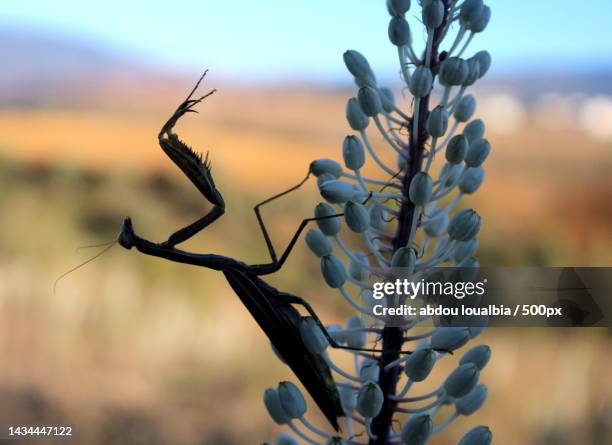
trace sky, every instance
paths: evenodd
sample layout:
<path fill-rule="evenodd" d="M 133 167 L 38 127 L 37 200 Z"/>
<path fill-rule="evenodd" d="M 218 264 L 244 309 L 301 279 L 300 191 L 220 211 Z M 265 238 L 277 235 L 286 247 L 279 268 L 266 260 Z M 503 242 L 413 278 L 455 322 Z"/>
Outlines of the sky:
<path fill-rule="evenodd" d="M 395 49 L 387 40 L 388 15 L 383 0 L 222 0 L 174 0 L 170 1 L 110 0 L 95 3 L 78 0 L 21 0 L 3 3 L 0 9 L 0 26 L 47 32 L 81 42 L 93 43 L 134 58 L 175 69 L 190 70 L 205 67 L 219 70 L 246 82 L 272 78 L 287 78 L 340 80 L 346 76 L 341 56 L 345 49 L 354 48 L 366 55 L 375 69 L 387 72 L 396 69 Z M 494 56 L 494 72 L 529 72 L 535 70 L 590 70 L 600 67 L 612 68 L 612 2 L 605 0 L 566 1 L 543 0 L 531 1 L 489 0 L 493 14 L 488 30 L 476 36 L 466 55 L 485 48 Z M 424 35 L 418 22 L 414 0 L 409 15 L 415 41 L 421 41 Z"/>

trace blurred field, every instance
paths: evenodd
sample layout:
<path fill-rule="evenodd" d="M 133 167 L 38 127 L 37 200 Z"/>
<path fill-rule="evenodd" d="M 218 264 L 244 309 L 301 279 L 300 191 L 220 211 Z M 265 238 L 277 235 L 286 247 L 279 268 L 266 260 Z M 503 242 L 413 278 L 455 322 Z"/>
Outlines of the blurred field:
<path fill-rule="evenodd" d="M 219 275 L 190 267 L 162 262 L 114 247 L 104 256 L 60 281 L 56 295 L 52 291 L 54 279 L 73 265 L 96 253 L 99 249 L 74 250 L 78 247 L 113 240 L 124 215 L 133 216 L 137 230 L 151 239 L 162 239 L 177 228 L 200 217 L 208 208 L 194 189 L 175 171 L 156 144 L 156 132 L 183 93 L 181 89 L 143 97 L 137 105 L 100 100 L 97 106 L 0 108 L 0 328 L 0 418 L 3 423 L 68 423 L 75 426 L 78 444 L 214 444 L 257 443 L 270 439 L 276 430 L 263 409 L 262 390 L 292 376 L 274 357 L 265 340 Z M 611 141 L 594 139 L 577 128 L 546 129 L 529 120 L 515 131 L 489 133 L 493 147 L 484 187 L 468 203 L 481 211 L 485 221 L 480 259 L 484 265 L 612 265 Z M 252 91 L 229 88 L 218 93 L 181 124 L 178 132 L 198 150 L 210 150 L 215 178 L 229 205 L 225 217 L 185 246 L 192 250 L 230 254 L 248 262 L 265 261 L 265 248 L 251 211 L 253 204 L 301 179 L 310 161 L 320 157 L 340 158 L 346 92 L 290 89 Z M 447 443 L 475 424 L 490 424 L 497 444 L 610 444 L 611 354 L 612 339 L 605 330 L 488 330 L 479 340 L 493 346 L 494 358 L 483 375 L 492 396 L 476 419 L 464 418 L 433 443 Z M 317 263 L 301 244 L 284 270 L 271 281 L 313 301 L 326 321 L 340 321 L 348 309 L 320 280 Z M 277 245 L 282 246 L 302 218 L 309 215 L 318 199 L 312 183 L 295 195 L 265 210 Z M 438 382 L 456 359 L 449 359 L 437 372 Z"/>

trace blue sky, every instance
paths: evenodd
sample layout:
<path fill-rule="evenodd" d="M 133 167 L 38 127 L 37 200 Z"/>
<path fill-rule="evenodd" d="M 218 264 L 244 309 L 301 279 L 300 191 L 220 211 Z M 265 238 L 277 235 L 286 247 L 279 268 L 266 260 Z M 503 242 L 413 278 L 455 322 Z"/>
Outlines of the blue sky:
<path fill-rule="evenodd" d="M 50 31 L 80 41 L 92 41 L 128 55 L 173 68 L 198 70 L 203 66 L 219 70 L 246 82 L 263 78 L 310 78 L 314 80 L 342 80 L 345 76 L 341 56 L 344 49 L 353 48 L 365 53 L 377 70 L 389 73 L 396 69 L 394 48 L 388 43 L 386 32 L 388 19 L 383 0 L 222 0 L 127 1 L 113 0 L 95 3 L 78 0 L 22 0 L 3 3 L 0 13 L 0 25 L 9 23 L 20 28 Z M 601 66 L 612 67 L 612 2 L 603 0 L 568 1 L 558 0 L 488 0 L 494 14 L 489 28 L 475 39 L 467 54 L 486 47 L 493 55 L 495 72 L 507 72 L 551 69 L 572 70 L 588 70 Z M 414 37 L 418 40 L 422 35 L 416 28 L 415 12 L 411 12 Z"/>

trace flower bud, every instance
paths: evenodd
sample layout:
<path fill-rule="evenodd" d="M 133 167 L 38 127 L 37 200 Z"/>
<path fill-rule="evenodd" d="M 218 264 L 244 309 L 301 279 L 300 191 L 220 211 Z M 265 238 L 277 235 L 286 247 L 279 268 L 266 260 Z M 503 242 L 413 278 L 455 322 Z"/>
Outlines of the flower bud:
<path fill-rule="evenodd" d="M 346 441 L 342 438 L 338 436 L 335 436 L 331 437 L 326 441 L 325 445 L 347 445 Z"/>
<path fill-rule="evenodd" d="M 381 87 L 379 90 L 383 108 L 388 114 L 394 111 L 395 100 L 393 92 L 390 88 L 385 87 Z"/>
<path fill-rule="evenodd" d="M 465 24 L 469 24 L 477 20 L 481 16 L 483 9 L 483 0 L 466 0 L 462 5 L 460 11 L 460 15 L 461 19 Z"/>
<path fill-rule="evenodd" d="M 457 86 L 462 84 L 467 78 L 469 74 L 469 67 L 466 61 L 458 57 L 449 57 L 442 62 L 439 73 L 440 82 L 445 85 Z"/>
<path fill-rule="evenodd" d="M 265 389 L 263 400 L 266 407 L 270 416 L 274 422 L 280 425 L 287 424 L 291 420 L 282 408 L 277 390 L 272 388 Z"/>
<path fill-rule="evenodd" d="M 485 125 L 481 119 L 475 119 L 464 127 L 463 131 L 463 135 L 467 138 L 469 143 L 470 143 L 483 137 L 485 132 Z"/>
<path fill-rule="evenodd" d="M 352 201 L 348 201 L 345 206 L 344 211 L 345 215 L 344 215 L 346 223 L 350 230 L 354 232 L 359 233 L 363 232 L 369 227 L 370 221 L 369 213 L 367 208 L 363 205 L 359 203 Z"/>
<path fill-rule="evenodd" d="M 446 230 L 448 226 L 449 222 L 449 218 L 447 213 L 443 209 L 439 209 L 441 211 L 439 215 L 429 219 L 423 225 L 423 229 L 426 234 L 430 237 L 437 237 L 443 234 Z"/>
<path fill-rule="evenodd" d="M 347 103 L 346 112 L 346 117 L 349 124 L 353 130 L 357 131 L 361 131 L 365 129 L 368 125 L 369 121 L 368 117 L 361 108 L 357 98 L 350 98 Z"/>
<path fill-rule="evenodd" d="M 343 203 L 355 198 L 356 190 L 352 184 L 338 180 L 331 180 L 323 183 L 320 188 L 321 196 L 330 203 Z"/>
<path fill-rule="evenodd" d="M 376 89 L 368 86 L 366 86 L 359 89 L 358 94 L 358 101 L 361 108 L 365 115 L 372 117 L 382 112 L 382 101 L 378 92 Z"/>
<path fill-rule="evenodd" d="M 329 174 L 337 178 L 341 176 L 343 172 L 342 166 L 337 162 L 333 160 L 329 159 L 319 159 L 312 162 L 309 168 L 311 173 L 317 177 L 325 173 Z"/>
<path fill-rule="evenodd" d="M 322 257 L 321 260 L 321 269 L 323 277 L 328 285 L 333 288 L 340 288 L 345 282 L 347 277 L 343 262 L 336 256 L 332 254 L 331 255 Z"/>
<path fill-rule="evenodd" d="M 279 383 L 278 390 L 279 401 L 283 409 L 288 416 L 293 419 L 300 419 L 306 412 L 307 408 L 305 399 L 297 387 L 293 383 L 286 381 Z"/>
<path fill-rule="evenodd" d="M 310 229 L 305 236 L 305 240 L 308 246 L 313 253 L 319 257 L 330 255 L 333 251 L 333 245 L 330 239 L 323 234 L 320 230 L 316 229 Z"/>
<path fill-rule="evenodd" d="M 360 140 L 356 136 L 350 135 L 346 136 L 343 142 L 343 157 L 346 167 L 352 170 L 358 170 L 364 165 L 365 161 L 365 154 L 363 146 Z"/>
<path fill-rule="evenodd" d="M 477 212 L 471 209 L 463 209 L 454 215 L 449 224 L 448 233 L 451 239 L 458 241 L 467 241 L 475 237 L 479 230 L 481 223 L 481 219 Z"/>
<path fill-rule="evenodd" d="M 319 228 L 325 235 L 330 236 L 334 236 L 340 231 L 341 227 L 340 217 L 331 217 L 339 213 L 330 205 L 326 203 L 319 203 L 315 208 L 314 214 L 315 218 L 319 218 L 328 217 L 323 219 L 319 219 L 316 221 Z"/>
<path fill-rule="evenodd" d="M 330 180 L 333 180 L 338 179 L 335 176 L 329 173 L 323 173 L 318 176 L 317 177 L 317 185 L 319 189 L 323 183 Z"/>
<path fill-rule="evenodd" d="M 491 9 L 485 4 L 481 13 L 477 19 L 472 22 L 468 24 L 468 28 L 474 33 L 479 33 L 483 31 L 487 26 L 490 20 L 491 16 Z"/>
<path fill-rule="evenodd" d="M 471 143 L 466 156 L 465 161 L 466 165 L 473 167 L 477 167 L 481 165 L 486 159 L 491 151 L 491 147 L 489 142 L 485 139 L 477 139 Z"/>
<path fill-rule="evenodd" d="M 463 135 L 456 135 L 450 139 L 447 145 L 445 153 L 446 160 L 451 164 L 458 164 L 462 162 L 466 155 L 469 147 L 468 139 Z"/>
<path fill-rule="evenodd" d="M 360 52 L 353 50 L 348 50 L 343 55 L 344 62 L 350 73 L 364 85 L 373 86 L 377 83 L 374 75 L 366 58 Z"/>
<path fill-rule="evenodd" d="M 414 204 L 416 206 L 422 206 L 426 204 L 430 200 L 432 193 L 432 179 L 427 173 L 423 172 L 418 172 L 412 179 L 410 184 L 409 191 L 409 195 L 410 199 Z"/>
<path fill-rule="evenodd" d="M 342 386 L 338 386 L 337 388 L 340 396 L 341 404 L 343 408 L 346 413 L 351 413 L 356 409 L 357 401 L 357 391 L 350 387 Z"/>
<path fill-rule="evenodd" d="M 433 423 L 429 414 L 415 414 L 410 417 L 403 427 L 401 433 L 401 439 L 405 445 L 425 445 L 433 429 Z"/>
<path fill-rule="evenodd" d="M 463 84 L 464 87 L 468 87 L 474 84 L 480 77 L 480 65 L 478 61 L 472 57 L 467 60 L 467 62 L 469 69 L 469 73 L 466 79 Z"/>
<path fill-rule="evenodd" d="M 462 439 L 460 440 L 458 445 L 490 445 L 492 442 L 492 434 L 489 428 L 485 426 L 477 426 L 464 435 Z"/>
<path fill-rule="evenodd" d="M 399 16 L 394 16 L 390 21 L 388 28 L 388 35 L 390 40 L 392 44 L 399 47 L 404 46 L 410 44 L 412 39 L 411 34 L 410 28 L 408 23 L 403 17 Z"/>
<path fill-rule="evenodd" d="M 337 343 L 341 344 L 345 343 L 344 329 L 340 326 L 336 324 L 331 324 L 326 327 L 328 333 L 333 340 Z"/>
<path fill-rule="evenodd" d="M 479 188 L 482 183 L 484 179 L 484 168 L 480 167 L 470 167 L 465 169 L 462 174 L 458 184 L 459 190 L 463 193 L 470 194 L 475 192 Z"/>
<path fill-rule="evenodd" d="M 404 14 L 409 10 L 411 2 L 410 0 L 387 0 L 387 8 L 390 15 L 400 16 Z"/>
<path fill-rule="evenodd" d="M 455 398 L 459 398 L 464 396 L 470 392 L 477 384 L 479 376 L 479 370 L 477 366 L 472 363 L 466 363 L 455 368 L 449 375 L 443 383 L 443 387 L 447 394 Z"/>
<path fill-rule="evenodd" d="M 464 241 L 456 242 L 456 246 L 453 252 L 453 259 L 458 263 L 465 259 L 473 256 L 476 252 L 479 244 L 477 239 L 472 239 L 468 241 Z"/>
<path fill-rule="evenodd" d="M 462 365 L 468 363 L 472 363 L 477 366 L 480 371 L 485 367 L 489 360 L 491 356 L 491 348 L 487 345 L 479 345 L 472 348 L 465 353 L 462 357 L 459 363 Z"/>
<path fill-rule="evenodd" d="M 386 212 L 383 206 L 375 203 L 370 207 L 369 214 L 370 212 L 370 224 L 372 228 L 379 230 L 385 230 L 387 223 L 386 216 Z"/>
<path fill-rule="evenodd" d="M 381 389 L 375 382 L 368 382 L 361 387 L 357 397 L 357 411 L 366 418 L 372 418 L 377 416 L 381 409 L 384 401 L 384 397 Z"/>
<path fill-rule="evenodd" d="M 432 370 L 436 360 L 435 359 L 436 355 L 434 351 L 430 349 L 419 349 L 421 350 L 414 351 L 408 358 L 405 364 L 404 371 L 411 380 L 415 382 L 420 382 L 426 379 Z"/>
<path fill-rule="evenodd" d="M 486 400 L 487 399 L 488 391 L 486 386 L 482 384 L 479 384 L 472 389 L 468 394 L 460 398 L 455 403 L 455 407 L 457 412 L 462 415 L 467 416 L 472 414 L 482 407 Z"/>
<path fill-rule="evenodd" d="M 429 134 L 434 137 L 440 137 L 444 135 L 447 129 L 448 125 L 449 114 L 442 106 L 436 106 L 430 113 L 427 120 L 426 127 Z"/>
<path fill-rule="evenodd" d="M 404 246 L 396 250 L 393 255 L 391 261 L 391 268 L 406 268 L 410 270 L 413 270 L 416 264 L 416 254 L 413 248 L 407 247 Z"/>
<path fill-rule="evenodd" d="M 481 50 L 471 57 L 478 62 L 479 66 L 479 78 L 482 78 L 488 71 L 491 65 L 492 61 L 491 56 L 489 52 L 485 50 Z"/>
<path fill-rule="evenodd" d="M 349 347 L 354 348 L 362 348 L 365 346 L 367 339 L 367 332 L 358 329 L 366 328 L 363 321 L 359 316 L 353 316 L 348 319 L 347 324 L 347 330 L 353 330 L 346 333 L 346 342 Z"/>
<path fill-rule="evenodd" d="M 476 108 L 476 102 L 475 98 L 471 95 L 466 95 L 461 98 L 457 104 L 453 112 L 453 115 L 458 122 L 466 122 L 470 120 L 475 112 Z"/>
<path fill-rule="evenodd" d="M 364 380 L 368 381 L 378 381 L 379 373 L 380 375 L 380 370 L 379 365 L 377 361 L 372 359 L 365 358 L 362 363 L 359 372 L 359 377 Z"/>
<path fill-rule="evenodd" d="M 459 164 L 445 164 L 442 169 L 442 173 L 445 177 L 443 184 L 444 187 L 448 187 L 456 183 L 459 179 L 464 169 L 463 165 Z"/>
<path fill-rule="evenodd" d="M 313 354 L 322 354 L 328 346 L 329 342 L 316 321 L 313 317 L 307 316 L 309 317 L 301 317 L 299 324 L 299 330 L 301 338 L 309 352 Z"/>
<path fill-rule="evenodd" d="M 289 434 L 287 433 L 280 433 L 277 437 L 277 439 L 275 443 L 277 445 L 299 445 L 298 441 Z"/>
<path fill-rule="evenodd" d="M 349 268 L 349 275 L 356 280 L 362 281 L 367 279 L 368 274 L 368 270 L 362 265 L 369 264 L 368 256 L 362 252 L 355 252 L 353 255 L 358 261 L 351 260 Z"/>
<path fill-rule="evenodd" d="M 424 66 L 418 66 L 411 75 L 410 80 L 409 89 L 412 95 L 416 98 L 420 98 L 428 95 L 431 90 L 433 82 L 433 77 L 432 73 L 430 69 Z"/>
<path fill-rule="evenodd" d="M 443 2 L 440 0 L 429 0 L 423 4 L 422 9 L 422 22 L 428 29 L 432 29 L 436 28 L 442 24 L 444 18 L 444 14 L 445 10 Z"/>
<path fill-rule="evenodd" d="M 468 328 L 462 327 L 438 327 L 431 337 L 430 343 L 432 348 L 437 350 L 452 351 L 461 347 L 467 343 L 471 337 Z"/>

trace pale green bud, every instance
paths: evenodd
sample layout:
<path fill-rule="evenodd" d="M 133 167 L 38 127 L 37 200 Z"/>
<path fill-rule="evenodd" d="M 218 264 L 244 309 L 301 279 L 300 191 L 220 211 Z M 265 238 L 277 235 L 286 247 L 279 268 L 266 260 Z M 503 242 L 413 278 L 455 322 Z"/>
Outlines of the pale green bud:
<path fill-rule="evenodd" d="M 479 33 L 483 31 L 487 26 L 490 20 L 491 16 L 491 9 L 485 5 L 481 13 L 477 19 L 472 22 L 468 24 L 468 29 L 475 33 Z"/>
<path fill-rule="evenodd" d="M 448 187 L 456 183 L 459 179 L 462 173 L 464 168 L 461 164 L 445 164 L 442 170 L 442 174 L 445 175 L 444 186 Z"/>
<path fill-rule="evenodd" d="M 299 419 L 306 413 L 307 409 L 306 402 L 303 396 L 297 387 L 297 386 L 292 383 L 287 381 L 279 382 L 278 391 L 279 400 L 283 409 L 288 416 L 293 419 Z"/>
<path fill-rule="evenodd" d="M 357 98 L 362 111 L 368 116 L 372 117 L 382 112 L 382 101 L 378 92 L 375 88 L 366 86 L 359 89 Z"/>
<path fill-rule="evenodd" d="M 311 173 L 316 176 L 319 176 L 326 173 L 331 175 L 337 178 L 341 176 L 343 172 L 342 166 L 337 162 L 333 160 L 329 159 L 319 159 L 312 162 L 311 163 L 309 168 Z"/>
<path fill-rule="evenodd" d="M 459 348 L 467 343 L 470 339 L 470 333 L 468 328 L 464 327 L 438 327 L 431 337 L 430 343 L 432 348 L 438 350 L 447 350 L 452 351 Z"/>
<path fill-rule="evenodd" d="M 470 120 L 474 114 L 476 109 L 476 102 L 475 98 L 471 95 L 466 95 L 461 98 L 457 104 L 453 112 L 453 115 L 458 122 L 466 122 Z"/>
<path fill-rule="evenodd" d="M 486 400 L 488 395 L 488 391 L 486 386 L 482 384 L 479 384 L 472 389 L 468 394 L 460 398 L 455 403 L 455 407 L 457 412 L 462 415 L 467 416 L 472 414 L 482 407 Z"/>
<path fill-rule="evenodd" d="M 317 187 L 320 188 L 323 183 L 330 180 L 334 180 L 338 178 L 329 173 L 323 173 L 318 176 L 317 177 Z"/>
<path fill-rule="evenodd" d="M 363 348 L 367 341 L 367 332 L 359 330 L 355 330 L 346 333 L 346 342 L 349 347 L 354 348 Z M 347 330 L 352 329 L 361 329 L 365 327 L 363 320 L 358 316 L 353 316 L 348 319 L 347 324 Z"/>
<path fill-rule="evenodd" d="M 357 403 L 357 396 L 358 392 L 354 389 L 349 387 L 343 386 L 338 386 L 337 388 L 340 395 L 341 404 L 345 412 L 350 413 L 355 411 Z"/>
<path fill-rule="evenodd" d="M 479 66 L 479 78 L 482 78 L 488 71 L 491 65 L 492 61 L 491 56 L 489 52 L 485 50 L 481 50 L 471 57 L 478 62 Z"/>
<path fill-rule="evenodd" d="M 436 255 L 442 255 L 447 249 L 450 243 L 450 239 L 447 235 L 440 239 L 436 245 L 435 252 Z"/>
<path fill-rule="evenodd" d="M 323 183 L 320 188 L 321 196 L 330 203 L 344 203 L 354 198 L 356 194 L 356 190 L 352 184 L 338 180 L 331 180 Z"/>
<path fill-rule="evenodd" d="M 455 398 L 459 398 L 468 394 L 477 384 L 479 376 L 479 369 L 474 363 L 466 363 L 455 368 L 449 375 L 443 383 L 443 387 L 447 394 Z"/>
<path fill-rule="evenodd" d="M 448 126 L 449 113 L 441 106 L 436 106 L 430 113 L 427 120 L 426 126 L 428 133 L 434 137 L 440 137 L 444 135 L 447 130 Z"/>
<path fill-rule="evenodd" d="M 330 218 L 320 219 L 316 221 L 319 228 L 325 235 L 330 236 L 334 236 L 340 232 L 341 226 L 340 217 L 330 217 L 339 213 L 330 205 L 326 203 L 319 203 L 315 208 L 314 214 L 315 218 L 329 217 Z"/>
<path fill-rule="evenodd" d="M 308 351 L 317 355 L 321 354 L 325 351 L 329 344 L 328 340 L 322 331 L 321 328 L 313 317 L 301 317 L 299 325 L 299 329 L 300 335 Z"/>
<path fill-rule="evenodd" d="M 450 57 L 443 61 L 440 68 L 439 77 L 441 83 L 445 85 L 450 85 L 455 86 L 463 84 L 469 75 L 469 66 L 466 61 L 458 57 Z"/>
<path fill-rule="evenodd" d="M 489 361 L 492 353 L 491 348 L 487 345 L 479 345 L 472 348 L 465 353 L 460 360 L 460 364 L 472 363 L 477 366 L 479 370 L 483 369 Z"/>
<path fill-rule="evenodd" d="M 393 255 L 391 261 L 391 268 L 405 268 L 413 270 L 416 264 L 416 254 L 414 249 L 409 247 L 404 246 L 396 250 Z"/>
<path fill-rule="evenodd" d="M 366 418 L 372 418 L 378 415 L 382 407 L 384 401 L 384 397 L 381 389 L 375 382 L 368 382 L 361 387 L 357 397 L 357 411 Z"/>
<path fill-rule="evenodd" d="M 353 255 L 358 261 L 351 260 L 349 268 L 349 275 L 356 280 L 365 280 L 368 275 L 368 270 L 362 266 L 365 264 L 369 264 L 369 260 L 367 255 L 362 252 L 355 252 Z"/>
<path fill-rule="evenodd" d="M 432 191 L 433 186 L 431 177 L 427 173 L 423 172 L 418 172 L 412 179 L 410 184 L 409 191 L 409 196 L 411 201 L 417 206 L 422 206 L 426 204 L 431 199 Z"/>
<path fill-rule="evenodd" d="M 386 227 L 388 223 L 386 219 L 386 212 L 383 206 L 375 203 L 371 206 L 369 211 L 370 215 L 370 225 L 374 228 L 383 231 Z"/>
<path fill-rule="evenodd" d="M 362 363 L 359 372 L 359 377 L 364 380 L 368 381 L 378 381 L 380 370 L 379 366 L 378 361 L 371 359 L 365 358 Z"/>
<path fill-rule="evenodd" d="M 343 142 L 343 157 L 346 167 L 352 170 L 358 170 L 364 165 L 365 161 L 365 154 L 363 146 L 359 138 L 353 135 L 348 135 L 350 136 L 346 136 Z"/>
<path fill-rule="evenodd" d="M 333 251 L 333 245 L 330 239 L 326 236 L 318 229 L 310 229 L 305 236 L 305 240 L 308 246 L 313 253 L 319 257 L 330 255 Z"/>
<path fill-rule="evenodd" d="M 388 35 L 391 42 L 393 44 L 400 47 L 410 44 L 412 39 L 411 34 L 410 28 L 408 23 L 403 17 L 399 16 L 394 16 L 390 21 L 388 28 Z"/>
<path fill-rule="evenodd" d="M 364 112 L 361 108 L 357 98 L 350 98 L 347 103 L 346 112 L 346 117 L 349 124 L 353 130 L 358 131 L 362 131 L 368 126 L 369 120 L 368 116 Z"/>
<path fill-rule="evenodd" d="M 376 80 L 373 72 L 366 58 L 360 53 L 354 50 L 348 50 L 343 55 L 344 63 L 351 74 L 364 85 L 375 86 Z"/>
<path fill-rule="evenodd" d="M 475 141 L 482 138 L 485 132 L 485 127 L 484 122 L 480 119 L 475 119 L 466 125 L 463 130 L 463 134 L 468 140 L 470 144 Z"/>
<path fill-rule="evenodd" d="M 346 223 L 350 230 L 354 232 L 359 233 L 364 232 L 369 226 L 370 222 L 370 218 L 368 210 L 365 206 L 359 203 L 352 201 L 348 201 L 345 206 L 344 211 L 344 215 Z"/>
<path fill-rule="evenodd" d="M 336 324 L 331 324 L 333 325 L 328 325 L 326 328 L 328 333 L 333 340 L 338 343 L 341 344 L 345 343 L 345 340 L 344 329 L 340 326 Z"/>
<path fill-rule="evenodd" d="M 430 69 L 424 66 L 420 66 L 415 69 L 410 78 L 409 89 L 411 93 L 415 98 L 419 98 L 427 96 L 431 90 L 433 82 L 433 75 Z"/>
<path fill-rule="evenodd" d="M 443 2 L 440 0 L 429 0 L 423 4 L 422 11 L 422 22 L 428 29 L 432 29 L 436 28 L 442 24 L 444 18 L 444 14 L 445 10 Z"/>
<path fill-rule="evenodd" d="M 435 359 L 436 355 L 434 351 L 430 349 L 420 349 L 411 353 L 405 364 L 404 371 L 407 376 L 413 381 L 420 382 L 426 379 L 432 370 L 436 360 Z"/>
<path fill-rule="evenodd" d="M 321 268 L 322 274 L 326 282 L 330 287 L 334 288 L 338 288 L 342 286 L 345 282 L 347 278 L 346 272 L 343 264 L 341 260 L 336 256 L 332 254 L 321 258 Z"/>
<path fill-rule="evenodd" d="M 272 388 L 265 389 L 263 400 L 266 407 L 270 416 L 274 422 L 280 425 L 287 424 L 291 419 L 285 412 L 281 406 L 279 396 L 277 390 Z"/>
<path fill-rule="evenodd" d="M 433 430 L 433 423 L 429 414 L 413 414 L 404 425 L 401 432 L 401 436 L 402 440 L 405 445 L 425 445 Z"/>
<path fill-rule="evenodd" d="M 426 234 L 431 237 L 437 237 L 445 233 L 449 223 L 449 218 L 447 213 L 442 210 L 444 209 L 438 209 L 441 210 L 440 214 L 426 221 L 423 225 L 423 229 Z"/>
<path fill-rule="evenodd" d="M 298 441 L 289 434 L 287 433 L 280 433 L 277 437 L 277 439 L 275 443 L 277 445 L 299 445 Z"/>
<path fill-rule="evenodd" d="M 456 135 L 450 139 L 447 145 L 445 153 L 446 160 L 451 164 L 457 164 L 461 163 L 464 159 L 468 151 L 469 145 L 467 138 L 463 135 Z"/>
<path fill-rule="evenodd" d="M 483 9 L 483 0 L 466 0 L 462 5 L 460 11 L 460 17 L 464 23 L 469 24 L 477 20 L 481 16 Z"/>
<path fill-rule="evenodd" d="M 487 139 L 478 139 L 471 142 L 465 160 L 466 165 L 473 167 L 478 167 L 485 161 L 489 154 L 491 150 L 491 146 Z"/>
<path fill-rule="evenodd" d="M 411 2 L 410 0 L 387 0 L 387 8 L 390 15 L 400 16 L 404 14 L 409 10 Z"/>
<path fill-rule="evenodd" d="M 470 194 L 475 192 L 479 188 L 482 183 L 484 179 L 484 168 L 480 167 L 472 167 L 466 168 L 463 172 L 458 184 L 459 190 L 463 193 Z"/>
<path fill-rule="evenodd" d="M 477 239 L 472 239 L 468 241 L 457 242 L 454 250 L 453 251 L 453 259 L 458 263 L 467 258 L 471 257 L 475 254 L 478 249 L 479 244 Z"/>
<path fill-rule="evenodd" d="M 458 445 L 491 445 L 492 441 L 492 433 L 488 427 L 484 426 L 477 426 L 464 435 L 462 439 L 460 440 Z"/>
<path fill-rule="evenodd" d="M 454 215 L 449 224 L 448 233 L 451 239 L 458 241 L 467 241 L 475 237 L 480 229 L 481 219 L 478 213 L 471 209 L 463 209 Z"/>
<path fill-rule="evenodd" d="M 390 88 L 384 87 L 380 87 L 380 97 L 382 101 L 382 105 L 384 110 L 388 113 L 390 113 L 394 111 L 395 100 L 393 92 Z"/>
<path fill-rule="evenodd" d="M 467 60 L 467 62 L 469 69 L 469 73 L 466 79 L 462 85 L 466 87 L 473 85 L 480 77 L 480 65 L 478 61 L 472 57 Z"/>

